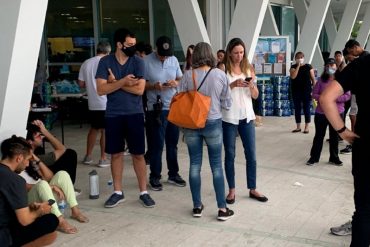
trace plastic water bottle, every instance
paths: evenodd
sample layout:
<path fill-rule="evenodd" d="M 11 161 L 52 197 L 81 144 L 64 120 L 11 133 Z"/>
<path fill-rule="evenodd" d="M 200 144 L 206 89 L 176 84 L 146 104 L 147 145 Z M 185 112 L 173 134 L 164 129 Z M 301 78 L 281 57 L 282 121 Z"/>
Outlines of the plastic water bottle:
<path fill-rule="evenodd" d="M 113 191 L 112 190 L 113 185 L 113 181 L 111 177 L 107 182 L 107 184 L 109 192 Z"/>
<path fill-rule="evenodd" d="M 98 199 L 99 197 L 99 177 L 96 171 L 97 170 L 92 170 L 89 174 L 89 187 L 90 191 L 89 198 L 92 199 Z"/>
<path fill-rule="evenodd" d="M 60 212 L 64 215 L 65 210 L 66 208 L 66 204 L 65 200 L 59 200 L 58 203 L 58 207 Z"/>

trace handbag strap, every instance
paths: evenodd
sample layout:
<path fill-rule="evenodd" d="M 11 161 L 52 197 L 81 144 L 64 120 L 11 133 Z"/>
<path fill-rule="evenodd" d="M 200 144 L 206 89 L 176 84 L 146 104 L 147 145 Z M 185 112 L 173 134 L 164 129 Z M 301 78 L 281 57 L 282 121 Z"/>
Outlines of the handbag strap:
<path fill-rule="evenodd" d="M 209 74 L 210 72 L 213 68 L 214 67 L 211 67 L 206 74 L 198 88 L 196 87 L 197 85 L 196 86 L 195 74 L 195 70 L 192 70 L 192 76 L 194 87 L 194 92 L 196 88 L 196 91 L 200 91 L 199 90 L 203 84 L 205 80 Z"/>

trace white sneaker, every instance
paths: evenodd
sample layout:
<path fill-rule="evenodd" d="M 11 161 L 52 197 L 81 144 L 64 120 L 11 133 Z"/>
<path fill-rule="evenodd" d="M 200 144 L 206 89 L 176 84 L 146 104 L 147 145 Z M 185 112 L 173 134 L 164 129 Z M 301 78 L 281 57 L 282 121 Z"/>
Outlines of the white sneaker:
<path fill-rule="evenodd" d="M 104 168 L 105 167 L 109 167 L 111 164 L 110 160 L 106 159 L 107 160 L 99 160 L 98 167 Z"/>

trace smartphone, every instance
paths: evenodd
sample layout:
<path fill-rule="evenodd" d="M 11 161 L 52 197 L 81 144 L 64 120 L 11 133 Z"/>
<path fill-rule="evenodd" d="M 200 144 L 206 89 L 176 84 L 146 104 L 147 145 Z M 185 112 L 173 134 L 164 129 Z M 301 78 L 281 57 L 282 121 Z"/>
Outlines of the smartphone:
<path fill-rule="evenodd" d="M 48 205 L 50 205 L 50 206 L 54 204 L 55 202 L 55 200 L 51 199 L 48 200 Z"/>
<path fill-rule="evenodd" d="M 144 77 L 142 76 L 134 76 L 134 79 L 142 79 Z"/>
<path fill-rule="evenodd" d="M 171 85 L 170 83 L 166 82 L 165 82 L 161 85 L 167 87 Z"/>
<path fill-rule="evenodd" d="M 252 77 L 247 77 L 246 76 L 245 81 L 250 82 L 252 79 Z"/>

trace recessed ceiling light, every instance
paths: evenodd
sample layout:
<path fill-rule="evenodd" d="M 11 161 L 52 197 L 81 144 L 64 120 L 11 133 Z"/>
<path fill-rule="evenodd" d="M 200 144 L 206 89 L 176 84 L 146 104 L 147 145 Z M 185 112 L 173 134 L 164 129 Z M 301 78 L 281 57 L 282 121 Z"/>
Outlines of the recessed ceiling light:
<path fill-rule="evenodd" d="M 85 9 L 87 7 L 85 6 L 77 6 L 74 8 L 81 9 Z"/>
<path fill-rule="evenodd" d="M 62 13 L 59 15 L 64 16 L 70 16 L 70 13 Z"/>

